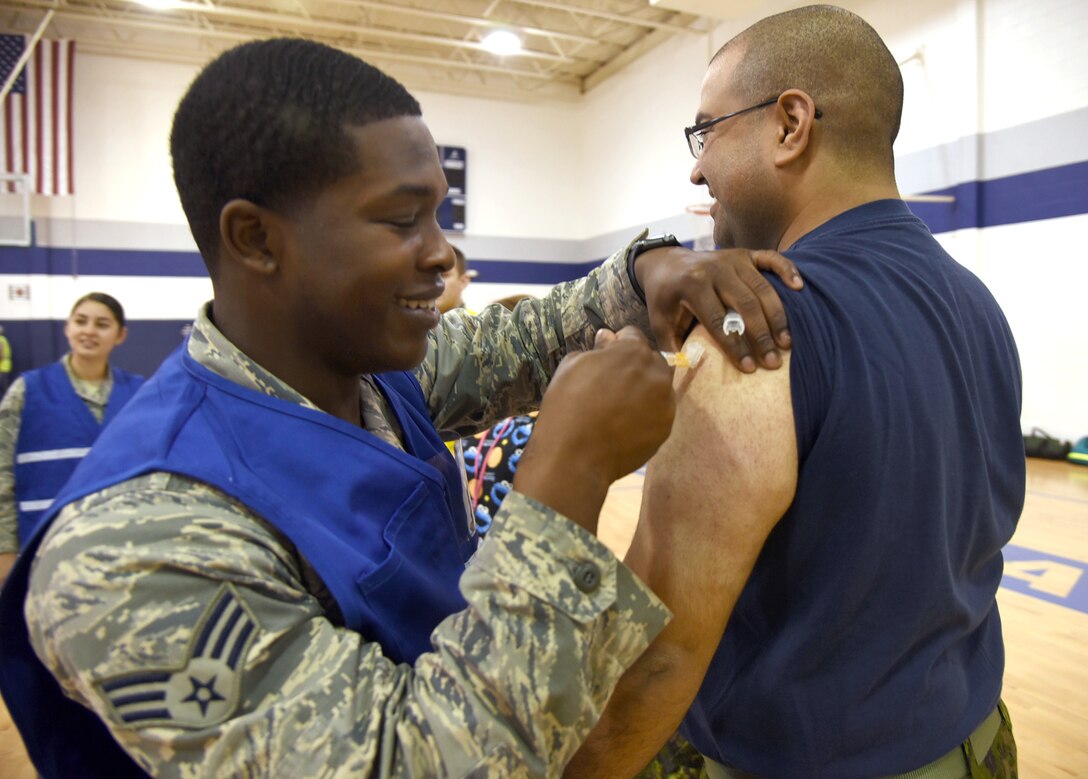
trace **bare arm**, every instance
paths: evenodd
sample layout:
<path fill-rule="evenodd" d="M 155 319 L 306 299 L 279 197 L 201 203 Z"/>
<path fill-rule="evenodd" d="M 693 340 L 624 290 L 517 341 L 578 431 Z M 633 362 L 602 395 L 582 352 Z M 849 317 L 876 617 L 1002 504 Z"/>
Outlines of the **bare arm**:
<path fill-rule="evenodd" d="M 672 434 L 653 459 L 647 475 L 639 524 L 626 561 L 674 611 L 674 620 L 622 678 L 598 726 L 567 768 L 567 777 L 631 777 L 646 765 L 677 727 L 695 697 L 736 602 L 767 537 L 792 500 L 797 479 L 797 455 L 789 380 L 789 355 L 784 353 L 784 370 L 741 374 L 711 342 L 709 334 L 700 326 L 689 339 L 702 342 L 707 352 L 695 370 L 677 371 L 678 407 Z"/>

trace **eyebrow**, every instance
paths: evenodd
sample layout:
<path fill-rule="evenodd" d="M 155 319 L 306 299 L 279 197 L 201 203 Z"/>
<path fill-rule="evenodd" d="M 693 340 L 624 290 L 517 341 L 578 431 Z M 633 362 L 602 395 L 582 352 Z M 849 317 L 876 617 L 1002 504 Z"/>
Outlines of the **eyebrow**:
<path fill-rule="evenodd" d="M 387 198 L 391 199 L 403 196 L 421 198 L 429 198 L 436 194 L 435 188 L 428 185 L 410 184 L 402 184 L 391 190 L 382 194 L 380 197 L 384 199 Z M 442 200 L 448 192 L 448 185 L 442 194 Z"/>

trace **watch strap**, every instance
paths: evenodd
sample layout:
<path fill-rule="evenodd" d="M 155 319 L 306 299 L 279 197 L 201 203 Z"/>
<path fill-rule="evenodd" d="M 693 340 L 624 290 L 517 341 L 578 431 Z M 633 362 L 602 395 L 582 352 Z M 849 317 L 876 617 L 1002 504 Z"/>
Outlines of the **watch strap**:
<path fill-rule="evenodd" d="M 638 281 L 635 269 L 635 262 L 641 253 L 654 249 L 669 246 L 682 246 L 681 242 L 672 234 L 663 234 L 657 236 L 653 236 L 639 239 L 633 242 L 628 249 L 626 259 L 627 270 L 629 279 L 634 290 L 644 304 L 646 301 L 645 292 Z"/>

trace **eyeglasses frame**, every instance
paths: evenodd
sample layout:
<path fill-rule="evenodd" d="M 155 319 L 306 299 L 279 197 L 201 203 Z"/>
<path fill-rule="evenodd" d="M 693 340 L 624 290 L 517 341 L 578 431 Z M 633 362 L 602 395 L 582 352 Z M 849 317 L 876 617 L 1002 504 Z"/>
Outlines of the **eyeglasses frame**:
<path fill-rule="evenodd" d="M 780 97 L 775 97 L 752 106 L 717 117 L 702 121 L 684 129 L 686 141 L 690 152 L 695 159 L 699 159 L 702 151 L 705 146 L 705 133 L 713 126 L 731 118 L 772 105 L 778 101 Z M 822 112 L 817 108 L 814 113 L 814 118 L 819 120 L 822 116 Z M 697 138 L 699 145 L 698 151 L 694 148 L 692 137 Z"/>

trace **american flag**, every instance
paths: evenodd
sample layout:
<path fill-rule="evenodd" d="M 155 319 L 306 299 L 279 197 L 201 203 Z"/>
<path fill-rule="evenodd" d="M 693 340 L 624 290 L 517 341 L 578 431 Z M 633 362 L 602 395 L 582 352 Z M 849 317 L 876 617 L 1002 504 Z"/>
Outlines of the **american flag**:
<path fill-rule="evenodd" d="M 0 123 L 0 170 L 6 173 L 27 174 L 31 192 L 46 195 L 70 195 L 74 193 L 72 158 L 72 89 L 75 42 L 40 40 L 4 101 L 2 119 Z M 5 83 L 29 43 L 25 35 L 0 35 L 0 85 Z"/>

